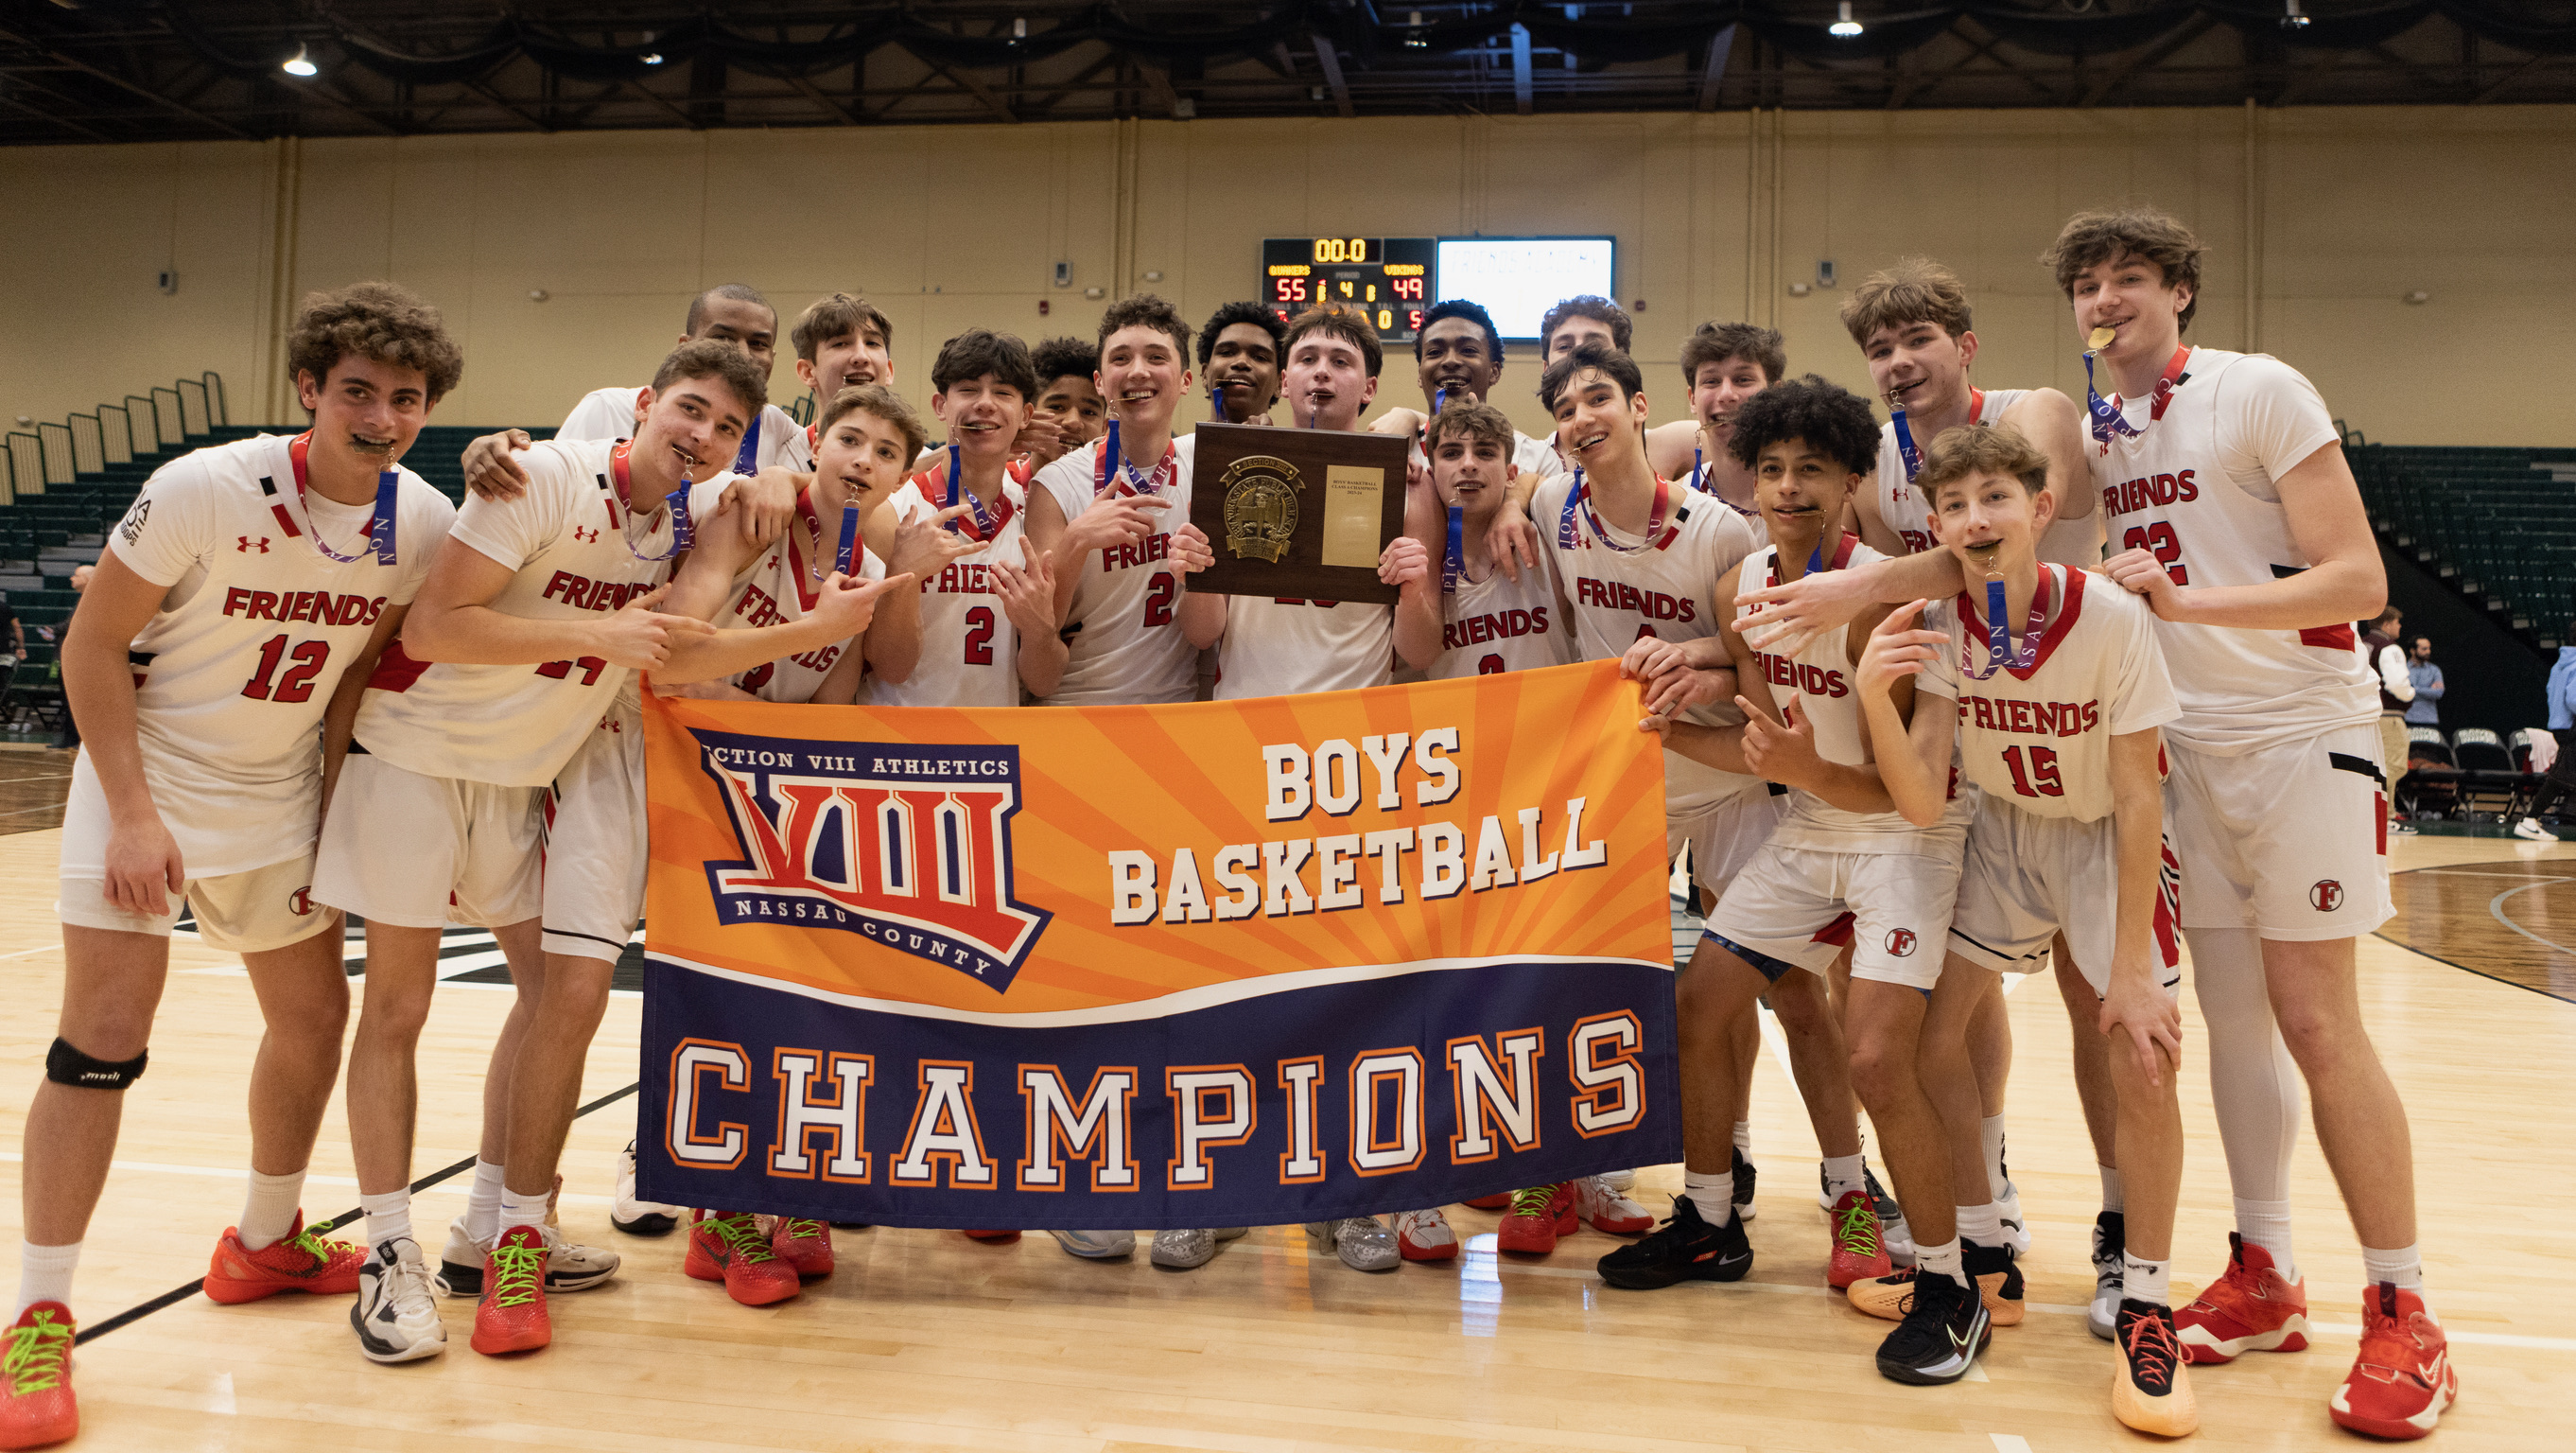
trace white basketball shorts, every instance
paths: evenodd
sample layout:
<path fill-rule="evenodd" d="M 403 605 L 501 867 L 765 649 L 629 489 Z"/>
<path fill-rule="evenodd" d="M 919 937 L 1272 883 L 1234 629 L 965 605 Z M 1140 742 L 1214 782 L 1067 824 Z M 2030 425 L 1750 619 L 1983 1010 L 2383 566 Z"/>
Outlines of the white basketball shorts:
<path fill-rule="evenodd" d="M 1787 848 L 1774 844 L 1763 848 L 1733 881 L 1707 919 L 1707 935 L 1775 981 L 1792 965 L 1823 975 L 1845 945 L 1852 947 L 1852 975 L 1929 992 L 1939 977 L 1961 870 L 1954 860 L 1909 853 L 1859 853 Z"/>
<path fill-rule="evenodd" d="M 639 709 L 612 709 L 557 776 L 548 794 L 543 902 L 543 945 L 546 953 L 616 961 L 642 912 L 648 862 L 643 744 Z"/>
<path fill-rule="evenodd" d="M 1771 790 L 1771 784 L 1759 783 L 1714 807 L 1686 817 L 1668 817 L 1667 862 L 1680 853 L 1684 842 L 1690 845 L 1691 877 L 1713 898 L 1722 893 L 1762 847 L 1787 811 L 1788 795 Z"/>
<path fill-rule="evenodd" d="M 438 928 L 448 924 L 500 927 L 538 917 L 540 905 L 540 788 L 491 784 L 422 775 L 354 750 L 343 765 L 324 825 L 313 888 L 316 899 L 373 921 L 401 927 Z"/>
<path fill-rule="evenodd" d="M 1949 950 L 1971 963 L 1996 972 L 2031 973 L 2046 970 L 2052 937 L 2063 930 L 2080 973 L 2099 995 L 2106 993 L 2115 946 L 2119 880 L 2114 818 L 2090 821 L 2034 815 L 1989 797 L 1981 802 L 1970 829 L 1950 933 Z M 2161 841 L 2157 891 L 2152 918 L 2150 951 L 2167 994 L 2178 995 L 2181 980 L 2178 908 L 2181 874 L 2170 841 Z"/>
<path fill-rule="evenodd" d="M 2224 757 L 2201 753 L 2167 739 L 2170 773 L 2164 790 L 2167 825 L 2182 866 L 2182 922 L 2185 928 L 2254 928 L 2263 939 L 2317 941 L 2359 936 L 2377 928 L 2394 914 L 2386 880 L 2386 774 L 2375 720 Z"/>

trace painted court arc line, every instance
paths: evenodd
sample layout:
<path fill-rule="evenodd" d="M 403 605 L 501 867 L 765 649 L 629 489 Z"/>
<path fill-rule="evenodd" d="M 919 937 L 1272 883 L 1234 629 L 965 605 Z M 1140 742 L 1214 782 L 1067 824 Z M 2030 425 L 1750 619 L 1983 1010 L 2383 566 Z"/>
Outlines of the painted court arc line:
<path fill-rule="evenodd" d="M 2517 923 L 2506 914 L 2503 907 L 2505 900 L 2523 892 L 2556 884 L 2576 881 L 2576 878 L 2559 877 L 2537 880 L 2495 895 L 2490 901 L 2489 908 L 2491 916 L 2504 926 L 2521 935 L 2560 953 L 2576 957 L 2576 951 L 2535 934 Z"/>

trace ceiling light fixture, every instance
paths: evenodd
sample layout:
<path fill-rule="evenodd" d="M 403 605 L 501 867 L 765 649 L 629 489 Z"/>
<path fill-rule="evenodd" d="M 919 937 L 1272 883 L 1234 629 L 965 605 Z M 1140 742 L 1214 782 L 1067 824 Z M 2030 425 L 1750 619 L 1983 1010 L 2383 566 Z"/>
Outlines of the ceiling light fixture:
<path fill-rule="evenodd" d="M 644 54 L 639 58 L 640 62 L 647 66 L 658 66 L 664 63 L 664 57 L 658 52 Z"/>
<path fill-rule="evenodd" d="M 1851 0 L 1841 0 L 1837 20 L 1828 26 L 1828 33 L 1839 38 L 1850 38 L 1859 36 L 1864 33 L 1864 26 L 1854 18 Z"/>
<path fill-rule="evenodd" d="M 299 77 L 312 77 L 318 73 L 318 68 L 309 57 L 308 47 L 300 43 L 297 52 L 282 63 L 282 70 L 287 74 Z"/>
<path fill-rule="evenodd" d="M 2311 18 L 2302 13 L 2300 0 L 2285 0 L 2285 13 L 2280 23 L 2282 29 L 2303 29 L 2311 25 Z"/>

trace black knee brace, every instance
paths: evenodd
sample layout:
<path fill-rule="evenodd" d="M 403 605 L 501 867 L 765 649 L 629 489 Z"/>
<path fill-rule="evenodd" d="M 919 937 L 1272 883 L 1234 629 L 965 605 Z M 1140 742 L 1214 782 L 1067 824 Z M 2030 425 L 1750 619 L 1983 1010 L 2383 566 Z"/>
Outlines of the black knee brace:
<path fill-rule="evenodd" d="M 52 1081 L 80 1088 L 122 1091 L 131 1086 L 144 1071 L 148 1058 L 148 1049 L 127 1061 L 111 1062 L 95 1058 L 79 1050 L 63 1038 L 56 1037 L 47 1057 L 47 1078 Z"/>

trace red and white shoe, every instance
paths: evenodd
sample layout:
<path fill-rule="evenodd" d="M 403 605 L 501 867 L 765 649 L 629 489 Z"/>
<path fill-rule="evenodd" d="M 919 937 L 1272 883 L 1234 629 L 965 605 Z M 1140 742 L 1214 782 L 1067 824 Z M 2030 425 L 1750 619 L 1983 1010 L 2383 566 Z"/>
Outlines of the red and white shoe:
<path fill-rule="evenodd" d="M 2304 1351 L 2309 1327 L 2303 1281 L 2294 1285 L 2280 1276 L 2268 1251 L 2230 1232 L 2231 1254 L 2226 1272 L 2175 1315 L 2177 1335 L 2187 1362 L 2197 1365 L 2223 1364 L 2248 1351 Z"/>
<path fill-rule="evenodd" d="M 752 1213 L 697 1212 L 692 1227 L 683 1271 L 693 1279 L 721 1282 L 731 1297 L 743 1305 L 764 1306 L 794 1297 L 801 1287 L 795 1268 L 777 1256 Z"/>
<path fill-rule="evenodd" d="M 366 1248 L 349 1243 L 327 1239 L 306 1230 L 299 1210 L 289 1235 L 256 1252 L 245 1247 L 237 1228 L 228 1227 L 219 1239 L 202 1286 L 206 1296 L 219 1303 L 235 1304 L 258 1300 L 289 1290 L 321 1295 L 354 1294 L 358 1289 L 359 1273 L 366 1260 Z"/>
<path fill-rule="evenodd" d="M 2425 1437 L 2458 1395 L 2458 1377 L 2448 1360 L 2446 1335 L 2418 1293 L 2383 1282 L 2364 1291 L 2361 1345 L 2353 1368 L 2329 1401 L 2333 1422 L 2347 1429 L 2387 1439 L 2410 1440 Z"/>
<path fill-rule="evenodd" d="M 1514 1193 L 1509 1209 L 1498 1225 L 1496 1244 L 1499 1250 L 1541 1255 L 1553 1252 L 1560 1237 L 1572 1233 L 1578 1226 L 1572 1182 L 1523 1188 Z"/>
<path fill-rule="evenodd" d="M 1432 1209 L 1398 1213 L 1393 1219 L 1400 1258 L 1409 1261 L 1436 1261 L 1454 1259 L 1459 1249 L 1458 1239 L 1442 1210 Z"/>
<path fill-rule="evenodd" d="M 801 1281 L 829 1276 L 835 1268 L 834 1247 L 828 1225 L 821 1220 L 777 1217 L 770 1233 L 770 1246 L 776 1256 L 795 1270 Z"/>
<path fill-rule="evenodd" d="M 1605 1175 L 1591 1175 L 1573 1182 L 1575 1212 L 1578 1220 L 1606 1234 L 1627 1235 L 1639 1234 L 1652 1229 L 1655 1218 L 1638 1203 L 1610 1185 Z"/>
<path fill-rule="evenodd" d="M 80 1424 L 71 1379 L 71 1356 L 76 1328 L 70 1310 L 61 1302 L 43 1301 L 31 1304 L 0 1336 L 0 1413 L 0 1449 L 33 1449 L 75 1437 Z"/>
<path fill-rule="evenodd" d="M 1881 1223 L 1872 1198 L 1865 1188 L 1847 1191 L 1831 1209 L 1832 1243 L 1828 1269 L 1829 1286 L 1848 1289 L 1855 1283 L 1890 1277 L 1895 1269 L 1883 1239 Z"/>
<path fill-rule="evenodd" d="M 503 1228 L 488 1254 L 470 1345 L 476 1352 L 491 1355 L 540 1349 L 551 1343 L 551 1327 L 545 1286 L 548 1246 L 541 1226 L 521 1225 Z"/>

